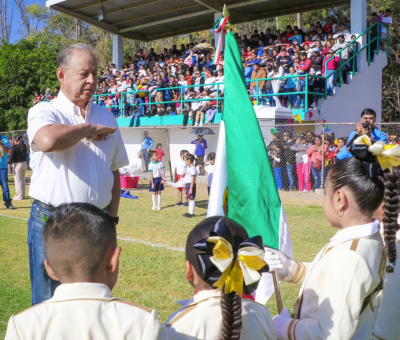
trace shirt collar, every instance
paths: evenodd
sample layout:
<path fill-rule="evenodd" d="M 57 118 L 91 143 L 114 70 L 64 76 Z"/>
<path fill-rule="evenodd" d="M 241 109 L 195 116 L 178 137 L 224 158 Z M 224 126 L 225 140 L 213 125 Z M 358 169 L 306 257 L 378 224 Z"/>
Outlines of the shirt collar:
<path fill-rule="evenodd" d="M 217 291 L 216 289 L 211 289 L 213 290 L 204 290 L 199 292 L 189 299 L 178 301 L 176 302 L 182 307 L 187 307 L 191 305 L 196 304 L 204 300 L 211 298 L 220 298 L 221 296 L 221 291 Z"/>
<path fill-rule="evenodd" d="M 370 223 L 362 225 L 358 225 L 339 230 L 331 239 L 330 241 L 335 241 L 339 243 L 341 243 L 357 238 L 362 238 L 370 236 L 378 232 L 379 230 L 379 220 L 375 220 L 371 223 Z"/>
<path fill-rule="evenodd" d="M 81 282 L 75 283 L 63 284 L 56 288 L 53 297 L 49 300 L 52 302 L 67 300 L 80 299 L 111 299 L 112 295 L 110 289 L 104 284 L 96 283 Z"/>
<path fill-rule="evenodd" d="M 60 90 L 58 95 L 56 99 L 63 107 L 67 108 L 67 111 L 70 112 L 71 110 L 73 111 L 75 115 L 77 115 L 81 116 L 81 112 L 79 107 L 72 102 L 63 94 L 62 90 Z M 86 120 L 89 115 L 92 104 L 92 103 L 90 100 L 86 108 Z"/>
<path fill-rule="evenodd" d="M 152 161 L 152 164 L 158 164 L 158 162 L 156 162 Z"/>

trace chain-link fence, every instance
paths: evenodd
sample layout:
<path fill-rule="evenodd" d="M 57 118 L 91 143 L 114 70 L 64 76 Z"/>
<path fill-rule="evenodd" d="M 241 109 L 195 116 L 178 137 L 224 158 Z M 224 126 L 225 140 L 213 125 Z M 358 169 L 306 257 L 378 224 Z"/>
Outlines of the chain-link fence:
<path fill-rule="evenodd" d="M 277 188 L 282 191 L 291 191 L 308 192 L 318 189 L 323 189 L 328 171 L 338 161 L 338 156 L 342 149 L 346 150 L 346 145 L 349 134 L 355 130 L 357 123 L 296 123 L 274 124 L 269 120 L 259 120 L 261 130 L 274 174 Z M 200 128 L 176 126 L 150 126 L 134 128 L 125 127 L 119 128 L 129 157 L 129 165 L 126 170 L 133 174 L 142 178 L 148 178 L 146 168 L 150 161 L 146 152 L 147 148 L 154 150 L 158 149 L 163 151 L 162 161 L 166 168 L 166 178 L 170 181 L 176 181 L 176 170 L 180 157 L 181 150 L 185 150 L 196 155 L 199 174 L 197 181 L 207 183 L 207 167 L 209 163 L 208 154 L 216 151 L 219 131 L 219 125 L 213 124 Z M 377 129 L 386 133 L 388 143 L 400 143 L 400 123 L 386 123 L 384 124 L 375 124 Z M 12 137 L 16 135 L 26 136 L 26 131 L 11 131 L 0 133 L 10 138 L 12 144 Z M 204 147 L 199 148 L 195 142 L 201 133 Z M 145 131 L 150 139 L 145 140 Z M 248 143 L 248 147 L 252 146 L 251 139 Z M 25 142 L 30 143 L 26 138 Z"/>

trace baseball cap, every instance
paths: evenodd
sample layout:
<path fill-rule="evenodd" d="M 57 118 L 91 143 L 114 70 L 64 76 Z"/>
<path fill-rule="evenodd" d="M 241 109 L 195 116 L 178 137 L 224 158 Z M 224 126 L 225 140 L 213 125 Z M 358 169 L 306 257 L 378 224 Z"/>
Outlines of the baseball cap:
<path fill-rule="evenodd" d="M 320 52 L 319 48 L 315 48 L 314 51 L 314 52 L 318 52 L 319 53 Z"/>

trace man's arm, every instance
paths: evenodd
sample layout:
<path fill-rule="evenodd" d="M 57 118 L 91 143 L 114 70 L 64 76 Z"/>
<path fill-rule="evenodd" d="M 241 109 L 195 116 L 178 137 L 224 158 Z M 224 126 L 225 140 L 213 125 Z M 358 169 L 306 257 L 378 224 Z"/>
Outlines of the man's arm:
<path fill-rule="evenodd" d="M 11 148 L 3 144 L 3 142 L 0 138 L 0 147 L 4 152 L 8 153 L 8 152 L 10 149 Z"/>
<path fill-rule="evenodd" d="M 106 210 L 110 213 L 111 216 L 116 217 L 118 216 L 118 211 L 120 200 L 121 190 L 120 175 L 119 170 L 115 170 L 117 171 L 113 171 L 114 181 L 114 183 L 111 191 L 112 197 L 111 201 L 109 205 Z"/>
<path fill-rule="evenodd" d="M 82 123 L 84 124 L 72 125 L 57 124 L 42 126 L 36 133 L 33 140 L 41 152 L 53 152 L 66 150 L 85 138 L 89 140 L 102 140 L 105 135 L 114 133 L 117 129 L 100 125 L 93 125 L 89 123 Z"/>
<path fill-rule="evenodd" d="M 154 146 L 154 142 L 152 138 L 150 138 L 150 145 L 148 149 L 149 150 L 151 150 L 153 147 Z"/>

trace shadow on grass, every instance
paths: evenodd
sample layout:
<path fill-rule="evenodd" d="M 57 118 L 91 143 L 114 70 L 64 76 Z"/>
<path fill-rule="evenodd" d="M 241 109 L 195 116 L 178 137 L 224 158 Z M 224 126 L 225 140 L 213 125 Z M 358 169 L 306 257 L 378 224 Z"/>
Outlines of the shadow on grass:
<path fill-rule="evenodd" d="M 196 205 L 196 207 L 203 208 L 203 209 L 207 209 L 208 205 L 208 200 L 202 200 L 200 201 L 195 201 Z M 168 205 L 164 207 L 163 208 L 163 209 L 175 207 L 176 205 L 174 204 L 170 204 L 172 205 Z M 196 215 L 199 216 L 204 216 L 202 215 Z M 181 207 L 184 207 L 182 204 Z M 206 215 L 205 213 L 204 215 Z"/>

